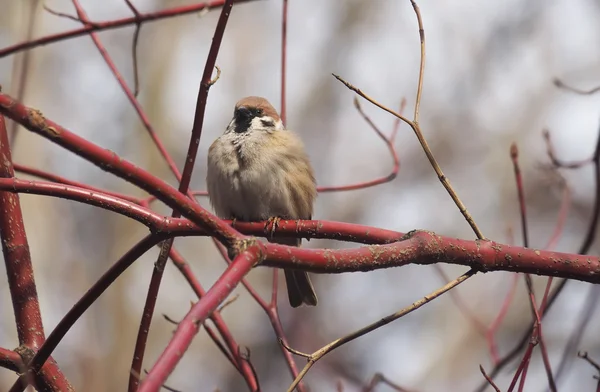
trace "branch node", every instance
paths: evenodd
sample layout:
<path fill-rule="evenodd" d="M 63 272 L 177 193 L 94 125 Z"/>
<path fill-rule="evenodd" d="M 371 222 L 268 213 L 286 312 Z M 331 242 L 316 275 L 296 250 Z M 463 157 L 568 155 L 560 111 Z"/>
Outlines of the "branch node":
<path fill-rule="evenodd" d="M 301 352 L 290 347 L 280 338 L 278 338 L 279 344 L 283 346 L 286 350 L 293 354 L 306 358 L 307 360 L 311 360 L 312 359 L 312 355 Z"/>

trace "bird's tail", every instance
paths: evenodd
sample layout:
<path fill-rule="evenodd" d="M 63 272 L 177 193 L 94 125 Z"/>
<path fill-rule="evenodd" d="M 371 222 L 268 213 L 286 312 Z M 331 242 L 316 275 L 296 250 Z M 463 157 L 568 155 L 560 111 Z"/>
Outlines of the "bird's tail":
<path fill-rule="evenodd" d="M 308 275 L 306 271 L 301 271 L 288 269 L 284 269 L 285 276 L 288 293 L 289 302 L 292 307 L 298 307 L 303 304 L 311 306 L 316 306 L 318 301 L 316 293 Z M 269 240 L 270 242 L 293 246 L 300 246 L 301 243 L 301 239 L 293 238 L 274 238 Z"/>

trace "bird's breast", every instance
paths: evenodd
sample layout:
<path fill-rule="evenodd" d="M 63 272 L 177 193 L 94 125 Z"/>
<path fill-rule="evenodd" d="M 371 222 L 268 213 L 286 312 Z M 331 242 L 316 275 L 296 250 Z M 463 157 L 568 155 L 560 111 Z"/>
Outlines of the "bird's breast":
<path fill-rule="evenodd" d="M 251 146 L 241 140 L 232 141 L 225 138 L 210 148 L 208 159 L 208 165 L 207 184 L 211 202 L 217 214 L 224 218 L 235 218 L 248 221 L 263 220 L 273 216 L 289 216 L 293 209 L 290 203 L 289 191 L 285 184 L 285 173 L 275 165 L 273 159 L 269 159 L 268 155 L 255 154 L 257 146 Z"/>

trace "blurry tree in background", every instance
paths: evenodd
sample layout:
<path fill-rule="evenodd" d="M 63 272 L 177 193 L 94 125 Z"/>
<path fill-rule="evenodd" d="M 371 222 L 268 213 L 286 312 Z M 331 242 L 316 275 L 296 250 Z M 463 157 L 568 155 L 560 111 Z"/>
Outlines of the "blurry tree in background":
<path fill-rule="evenodd" d="M 598 257 L 576 258 L 565 267 L 520 266 L 520 248 L 509 248 L 497 262 L 497 271 L 457 280 L 472 264 L 423 253 L 399 267 L 360 273 L 312 274 L 320 302 L 318 307 L 291 309 L 284 294 L 272 299 L 274 268 L 254 268 L 226 297 L 197 302 L 199 291 L 225 287 L 219 279 L 227 266 L 210 236 L 190 236 L 175 239 L 153 312 L 146 299 L 161 248 L 152 244 L 102 295 L 95 294 L 80 318 L 64 316 L 106 272 L 152 229 L 157 243 L 179 229 L 159 225 L 173 212 L 171 189 L 179 187 L 178 175 L 192 173 L 189 190 L 204 190 L 208 145 L 224 131 L 235 102 L 245 95 L 261 95 L 285 112 L 286 124 L 304 139 L 321 189 L 314 216 L 324 223 L 300 225 L 298 235 L 315 238 L 302 249 L 360 249 L 349 242 L 400 244 L 419 239 L 467 247 L 481 244 L 434 171 L 411 126 L 361 98 L 357 111 L 355 93 L 330 75 L 336 74 L 381 104 L 413 121 L 421 64 L 418 20 L 410 0 L 236 0 L 228 20 L 221 1 L 161 0 L 0 0 L 0 190 L 0 225 L 5 257 L 0 272 L 14 283 L 0 285 L 0 390 L 24 390 L 17 378 L 34 355 L 42 372 L 30 371 L 20 378 L 47 390 L 111 391 L 138 388 L 137 381 L 173 371 L 164 385 L 182 391 L 287 390 L 307 362 L 296 351 L 310 353 L 404 308 L 449 284 L 461 284 L 425 306 L 318 358 L 297 387 L 302 391 L 446 391 L 495 390 L 479 369 L 480 364 L 500 390 L 596 390 L 600 344 L 593 333 L 600 325 L 597 283 Z M 417 123 L 439 165 L 486 238 L 502 243 L 539 249 L 548 261 L 552 251 L 598 255 L 596 224 L 600 202 L 598 131 L 600 120 L 600 49 L 599 0 L 507 0 L 500 2 L 454 0 L 419 2 L 426 39 L 426 69 Z M 194 321 L 185 317 L 204 306 L 215 306 L 176 366 L 162 361 L 173 358 L 166 349 L 193 335 Z M 210 225 L 181 204 L 175 209 L 186 216 L 174 221 L 189 226 L 188 217 L 227 246 L 234 245 L 237 232 Z M 174 187 L 159 194 L 116 172 L 139 173 L 127 161 Z M 290 263 L 261 245 L 241 254 L 233 262 L 241 265 L 265 257 L 269 266 Z M 191 129 L 198 130 L 198 119 L 203 120 L 197 163 L 188 167 Z M 304 269 L 326 271 L 313 251 L 298 259 Z M 140 323 L 144 312 L 152 322 L 144 347 Z M 263 223 L 234 228 L 258 236 L 264 233 Z M 473 263 L 490 261 L 485 250 L 471 253 Z M 421 228 L 446 237 L 427 237 L 427 231 L 403 238 L 403 234 Z M 29 248 L 36 285 L 25 272 Z M 15 302 L 16 286 L 27 297 L 36 301 Z M 194 193 L 201 206 L 211 210 L 204 193 Z M 39 305 L 46 341 L 34 316 Z M 282 92 L 282 53 L 285 57 L 285 96 Z M 296 232 L 294 221 L 275 230 Z M 24 231 L 17 220 L 17 200 L 22 210 Z M 591 265 L 588 278 L 576 271 Z M 44 121 L 53 121 L 82 139 Z M 379 261 L 375 255 L 364 264 L 374 266 Z M 220 69 L 218 81 L 209 55 Z M 528 277 L 513 270 L 544 274 Z M 54 342 L 54 328 L 65 335 Z M 211 87 L 204 111 L 202 97 Z M 576 278 L 549 280 L 548 275 Z M 388 263 L 399 263 L 398 252 Z M 220 28 L 223 39 L 214 44 Z"/>

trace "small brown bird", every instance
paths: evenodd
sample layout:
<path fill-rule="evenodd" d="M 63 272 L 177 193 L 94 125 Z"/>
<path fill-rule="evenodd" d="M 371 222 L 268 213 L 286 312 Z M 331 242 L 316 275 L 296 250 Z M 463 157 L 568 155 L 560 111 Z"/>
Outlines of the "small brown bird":
<path fill-rule="evenodd" d="M 232 119 L 225 132 L 210 146 L 208 155 L 207 184 L 210 201 L 217 215 L 224 219 L 235 219 L 243 221 L 259 221 L 276 218 L 287 219 L 312 219 L 313 205 L 317 193 L 313 170 L 301 140 L 296 134 L 285 128 L 275 109 L 265 98 L 250 96 L 237 101 Z M 313 306 L 317 305 L 317 296 L 306 272 L 294 270 L 284 270 L 290 305 L 295 308 L 304 303 Z M 293 246 L 300 246 L 301 238 L 272 238 L 268 241 Z"/>

